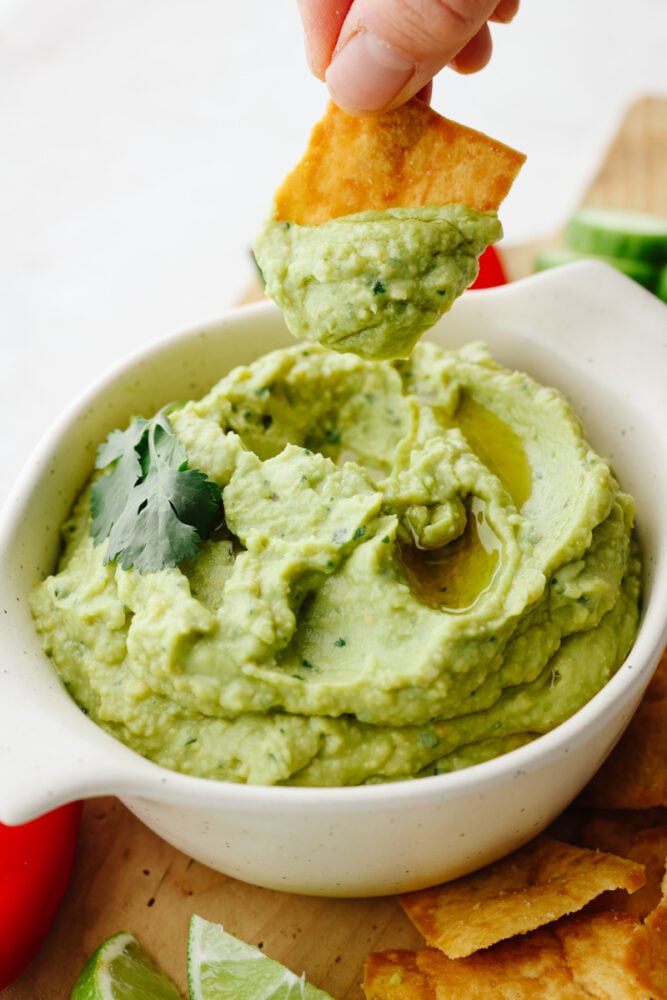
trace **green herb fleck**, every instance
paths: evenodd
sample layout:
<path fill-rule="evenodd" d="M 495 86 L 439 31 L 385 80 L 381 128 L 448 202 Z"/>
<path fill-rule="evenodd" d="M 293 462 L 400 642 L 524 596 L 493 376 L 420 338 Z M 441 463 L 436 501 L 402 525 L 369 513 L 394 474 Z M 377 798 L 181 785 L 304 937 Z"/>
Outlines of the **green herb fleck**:
<path fill-rule="evenodd" d="M 346 646 L 346 641 L 344 638 L 340 637 L 341 638 L 336 639 L 334 645 L 337 647 L 342 647 Z"/>
<path fill-rule="evenodd" d="M 375 295 L 380 295 L 386 293 L 386 287 L 382 280 L 378 278 L 375 281 L 372 287 L 372 290 Z"/>
<path fill-rule="evenodd" d="M 210 535 L 221 516 L 221 489 L 200 470 L 188 468 L 186 452 L 174 433 L 164 408 L 150 420 L 136 417 L 125 431 L 113 431 L 98 450 L 96 469 L 110 469 L 94 482 L 91 494 L 91 535 L 97 544 L 109 538 L 104 563 L 114 560 L 125 569 L 133 567 L 139 572 L 151 572 L 175 565 L 182 560 L 194 557 L 201 542 Z"/>

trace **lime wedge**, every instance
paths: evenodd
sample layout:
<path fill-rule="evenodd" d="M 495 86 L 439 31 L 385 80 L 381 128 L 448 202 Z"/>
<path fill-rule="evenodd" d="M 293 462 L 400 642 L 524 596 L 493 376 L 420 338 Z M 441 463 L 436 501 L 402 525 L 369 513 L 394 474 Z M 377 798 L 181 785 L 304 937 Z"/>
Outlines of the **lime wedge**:
<path fill-rule="evenodd" d="M 73 989 L 70 1000 L 148 1000 L 181 1000 L 181 996 L 172 982 L 153 962 L 133 936 L 126 932 L 119 932 L 108 939 L 95 951 L 84 967 Z"/>
<path fill-rule="evenodd" d="M 191 1000 L 333 1000 L 329 995 L 306 982 L 304 976 L 297 976 L 280 963 L 270 958 L 258 949 L 225 932 L 221 926 L 194 915 L 191 919 L 188 940 L 188 986 Z"/>

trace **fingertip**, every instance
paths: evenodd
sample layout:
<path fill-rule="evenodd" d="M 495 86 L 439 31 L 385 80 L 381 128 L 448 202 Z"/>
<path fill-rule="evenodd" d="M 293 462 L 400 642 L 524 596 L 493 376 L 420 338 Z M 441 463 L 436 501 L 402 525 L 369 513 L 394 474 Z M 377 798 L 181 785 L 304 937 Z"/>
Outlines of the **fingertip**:
<path fill-rule="evenodd" d="M 448 65 L 460 74 L 468 75 L 477 72 L 482 69 L 489 63 L 492 53 L 492 40 L 490 31 L 487 25 L 484 25 L 457 54 Z"/>
<path fill-rule="evenodd" d="M 494 10 L 489 19 L 495 23 L 508 24 L 512 21 L 518 12 L 519 8 L 519 0 L 499 0 Z"/>
<path fill-rule="evenodd" d="M 337 43 L 342 25 L 352 1 L 334 3 L 330 0 L 296 0 L 304 31 L 304 45 L 307 64 L 315 77 L 323 81 Z"/>

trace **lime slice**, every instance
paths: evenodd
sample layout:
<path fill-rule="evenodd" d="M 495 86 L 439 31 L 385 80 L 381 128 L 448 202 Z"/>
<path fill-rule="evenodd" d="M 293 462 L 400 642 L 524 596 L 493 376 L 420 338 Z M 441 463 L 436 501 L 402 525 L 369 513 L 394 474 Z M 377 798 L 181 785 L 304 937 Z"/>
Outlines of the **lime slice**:
<path fill-rule="evenodd" d="M 108 939 L 95 951 L 84 967 L 72 991 L 71 1000 L 148 1000 L 181 1000 L 181 996 L 172 982 L 153 962 L 133 936 L 126 932 L 119 932 Z"/>
<path fill-rule="evenodd" d="M 225 932 L 221 926 L 194 915 L 191 919 L 188 940 L 188 986 L 191 1000 L 333 1000 L 329 995 L 306 982 L 304 976 L 297 976 L 280 963 L 270 958 L 258 949 Z"/>

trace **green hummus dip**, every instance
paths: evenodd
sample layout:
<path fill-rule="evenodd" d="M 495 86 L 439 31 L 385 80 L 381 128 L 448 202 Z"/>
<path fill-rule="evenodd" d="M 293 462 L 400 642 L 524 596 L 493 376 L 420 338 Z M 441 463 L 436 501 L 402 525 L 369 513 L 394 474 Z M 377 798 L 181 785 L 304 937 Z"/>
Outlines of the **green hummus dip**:
<path fill-rule="evenodd" d="M 501 369 L 480 343 L 450 353 L 423 341 L 408 361 L 372 362 L 303 343 L 229 372 L 205 397 L 174 412 L 171 422 L 191 462 L 223 487 L 224 523 L 193 560 L 144 575 L 103 561 L 105 547 L 91 540 L 89 494 L 84 491 L 64 529 L 64 549 L 58 570 L 35 589 L 31 604 L 40 637 L 72 696 L 93 720 L 148 759 L 189 774 L 238 782 L 327 786 L 380 782 L 450 771 L 493 757 L 550 730 L 586 703 L 611 677 L 628 652 L 637 630 L 640 572 L 633 534 L 633 505 L 604 461 L 591 450 L 565 398 L 521 373 Z"/>
<path fill-rule="evenodd" d="M 479 254 L 502 235 L 501 225 L 495 212 L 482 213 L 457 203 L 439 207 L 400 208 L 347 215 L 313 227 L 269 220 L 259 232 L 253 251 L 265 283 L 265 291 L 282 310 L 287 326 L 293 334 L 342 352 L 351 352 L 370 359 L 407 357 L 420 336 L 450 308 L 453 302 L 477 277 Z"/>

